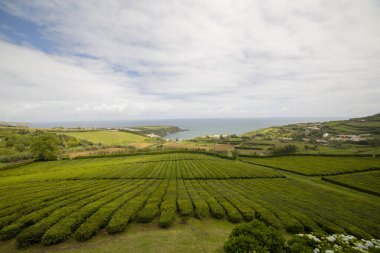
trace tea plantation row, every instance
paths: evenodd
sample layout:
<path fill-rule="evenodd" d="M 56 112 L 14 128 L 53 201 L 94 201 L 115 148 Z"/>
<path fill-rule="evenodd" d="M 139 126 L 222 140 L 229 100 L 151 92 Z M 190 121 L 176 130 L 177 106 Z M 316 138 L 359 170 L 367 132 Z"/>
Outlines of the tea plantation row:
<path fill-rule="evenodd" d="M 18 246 L 24 247 L 38 243 L 49 245 L 58 243 L 73 237 L 79 241 L 88 240 L 104 228 L 110 235 L 124 231 L 130 222 L 146 223 L 155 221 L 161 228 L 169 227 L 178 216 L 184 219 L 191 216 L 201 219 L 211 217 L 217 219 L 226 219 L 233 223 L 258 219 L 280 230 L 294 233 L 315 231 L 333 233 L 350 233 L 362 238 L 380 237 L 380 202 L 377 196 L 341 190 L 310 183 L 303 180 L 288 178 L 269 168 L 202 155 L 190 154 L 172 154 L 131 157 L 86 159 L 80 160 L 37 163 L 14 169 L 0 172 L 0 239 L 5 241 L 16 237 Z"/>

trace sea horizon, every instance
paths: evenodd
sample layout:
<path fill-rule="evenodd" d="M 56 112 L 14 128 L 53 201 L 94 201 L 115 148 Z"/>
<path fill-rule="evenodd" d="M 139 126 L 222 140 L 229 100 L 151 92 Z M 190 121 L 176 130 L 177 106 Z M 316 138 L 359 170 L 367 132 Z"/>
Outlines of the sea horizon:
<path fill-rule="evenodd" d="M 167 119 L 155 119 L 133 120 L 111 120 L 89 121 L 73 121 L 51 122 L 32 122 L 28 123 L 28 126 L 36 128 L 50 128 L 55 127 L 76 128 L 80 127 L 85 128 L 123 128 L 140 126 L 159 125 L 172 125 L 188 131 L 184 131 L 170 134 L 164 137 L 167 139 L 181 139 L 179 140 L 189 139 L 200 136 L 222 134 L 235 134 L 239 135 L 244 133 L 262 128 L 296 123 L 319 122 L 344 119 L 341 117 L 259 117 L 255 118 L 201 118 Z"/>

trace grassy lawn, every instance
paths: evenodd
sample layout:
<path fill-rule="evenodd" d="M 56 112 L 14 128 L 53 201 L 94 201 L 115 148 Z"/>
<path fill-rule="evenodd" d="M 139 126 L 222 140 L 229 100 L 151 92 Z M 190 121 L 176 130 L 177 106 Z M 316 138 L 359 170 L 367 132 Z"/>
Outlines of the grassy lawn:
<path fill-rule="evenodd" d="M 143 143 L 149 142 L 153 142 L 153 139 L 146 137 L 138 135 L 132 133 L 115 131 L 93 131 L 81 132 L 77 131 L 79 132 L 65 132 L 61 133 L 63 134 L 75 137 L 79 139 L 85 139 L 94 143 L 101 143 L 106 145 L 119 144 Z"/>
<path fill-rule="evenodd" d="M 30 253 L 43 252 L 68 252 L 73 253 L 82 252 L 86 253 L 115 252 L 115 253 L 122 252 L 155 252 L 159 253 L 174 252 L 223 252 L 223 245 L 232 229 L 236 225 L 224 220 L 220 220 L 210 219 L 200 220 L 193 218 L 188 219 L 184 225 L 179 218 L 169 229 L 162 229 L 158 227 L 156 223 L 142 224 L 131 223 L 126 232 L 112 236 L 108 235 L 103 231 L 87 242 L 77 242 L 73 239 L 61 244 L 47 247 L 37 245 L 24 250 L 18 250 L 15 244 L 15 240 L 4 242 L 0 242 L 0 252 L 26 252 Z"/>

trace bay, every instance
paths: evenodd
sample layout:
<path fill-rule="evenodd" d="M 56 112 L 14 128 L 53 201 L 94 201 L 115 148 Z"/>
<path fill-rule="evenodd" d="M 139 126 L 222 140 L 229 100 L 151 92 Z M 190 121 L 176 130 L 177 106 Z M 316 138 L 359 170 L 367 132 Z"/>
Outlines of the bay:
<path fill-rule="evenodd" d="M 185 131 L 170 134 L 165 137 L 167 139 L 180 139 L 178 140 L 190 139 L 198 136 L 227 134 L 235 134 L 239 135 L 251 131 L 266 127 L 277 126 L 295 123 L 320 122 L 342 119 L 340 118 L 318 118 L 310 117 L 308 118 L 231 118 L 223 119 L 219 118 L 213 119 L 163 119 L 141 120 L 118 120 L 96 121 L 49 122 L 36 122 L 28 124 L 32 127 L 39 128 L 59 127 L 72 128 L 78 127 L 91 128 L 95 127 L 100 128 L 120 128 L 140 126 L 163 125 L 172 125 L 180 127 L 182 129 L 188 129 Z"/>

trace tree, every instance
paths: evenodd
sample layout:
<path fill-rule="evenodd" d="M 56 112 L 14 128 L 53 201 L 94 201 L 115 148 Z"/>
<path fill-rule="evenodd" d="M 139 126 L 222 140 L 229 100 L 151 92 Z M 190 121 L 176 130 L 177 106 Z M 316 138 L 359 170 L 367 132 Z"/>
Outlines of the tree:
<path fill-rule="evenodd" d="M 60 154 L 61 149 L 60 148 L 60 143 L 59 138 L 55 135 L 47 133 L 43 133 L 43 134 L 38 135 L 34 140 L 31 147 L 31 150 L 36 159 L 39 160 L 44 161 L 57 160 Z"/>
<path fill-rule="evenodd" d="M 238 160 L 239 158 L 239 152 L 235 149 L 233 150 L 232 150 L 231 154 L 232 152 L 232 156 L 234 160 Z"/>
<path fill-rule="evenodd" d="M 272 152 L 275 155 L 285 155 L 294 153 L 298 151 L 298 147 L 297 146 L 292 144 L 287 144 L 289 145 L 279 146 L 275 146 Z"/>

